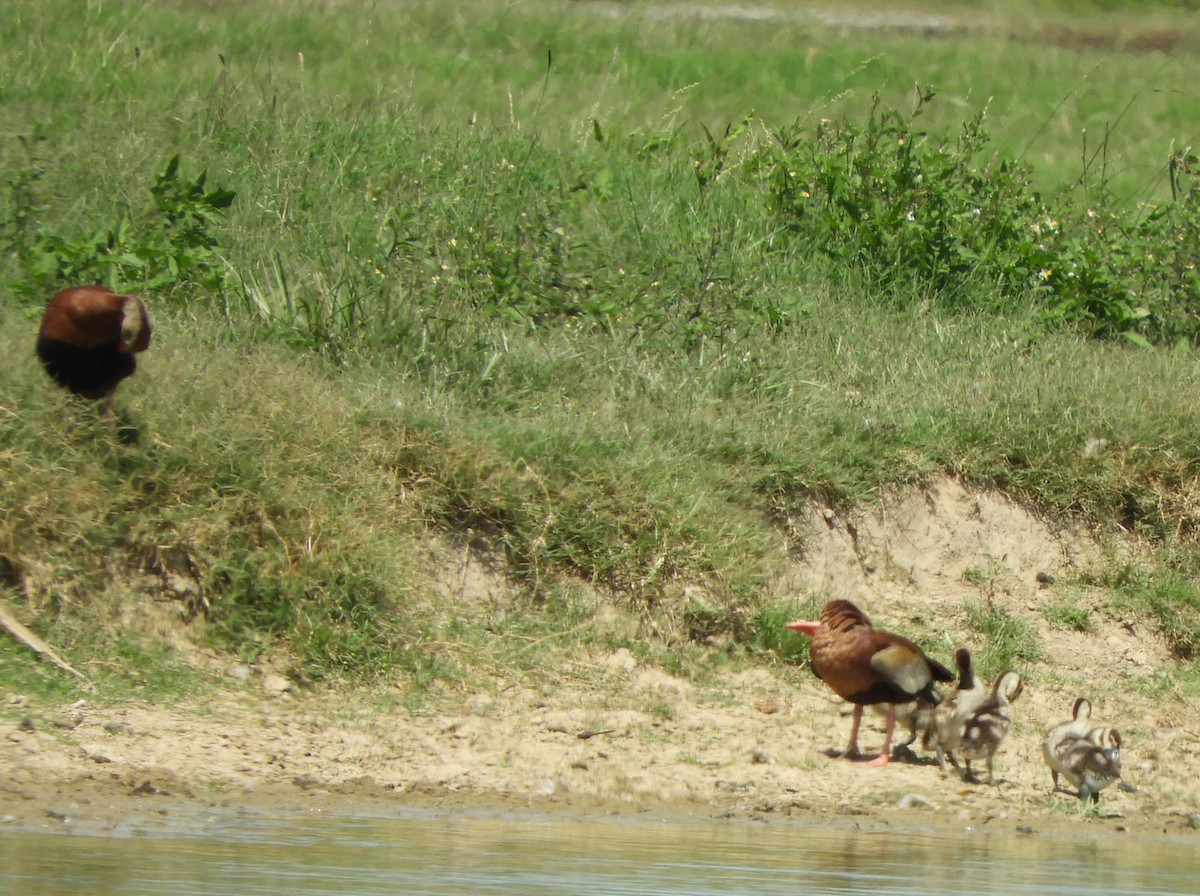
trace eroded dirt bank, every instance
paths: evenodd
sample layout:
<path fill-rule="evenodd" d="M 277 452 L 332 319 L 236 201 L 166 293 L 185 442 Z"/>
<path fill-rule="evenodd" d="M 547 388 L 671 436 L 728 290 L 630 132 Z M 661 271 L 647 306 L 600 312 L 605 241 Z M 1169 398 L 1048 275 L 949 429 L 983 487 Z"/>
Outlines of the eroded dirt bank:
<path fill-rule="evenodd" d="M 778 588 L 855 600 L 883 627 L 908 633 L 931 628 L 947 646 L 972 641 L 961 607 L 987 600 L 1035 627 L 1043 659 L 1028 666 L 1012 732 L 997 762 L 997 785 L 967 782 L 920 751 L 883 769 L 861 768 L 825 753 L 846 743 L 850 709 L 807 673 L 786 682 L 769 669 L 752 669 L 705 688 L 642 665 L 627 651 L 579 655 L 552 688 L 497 681 L 483 691 L 446 695 L 439 710 L 411 712 L 380 694 L 302 694 L 262 677 L 197 706 L 104 705 L 102 701 L 34 708 L 15 693 L 0 693 L 0 816 L 8 825 L 103 829 L 131 823 L 151 826 L 186 810 L 387 814 L 412 809 L 532 810 L 583 817 L 628 816 L 958 828 L 988 826 L 1028 832 L 1074 832 L 1195 839 L 1200 835 L 1200 711 L 1171 681 L 1177 663 L 1143 622 L 1099 611 L 1106 597 L 1048 586 L 1096 560 L 1099 549 L 1079 533 L 1054 529 L 1000 497 L 970 492 L 950 479 L 890 502 L 887 509 L 850 518 L 817 507 L 806 521 L 809 549 Z M 1080 693 L 1092 699 L 1096 717 L 1119 727 L 1124 735 L 1123 766 L 1132 791 L 1106 790 L 1097 812 L 1083 817 L 1072 794 L 1052 791 L 1038 743 L 1047 726 L 1066 718 Z M 1090 632 L 1054 629 L 1041 608 L 1066 599 L 1095 609 Z M 862 746 L 876 749 L 881 739 L 880 718 L 871 716 Z"/>

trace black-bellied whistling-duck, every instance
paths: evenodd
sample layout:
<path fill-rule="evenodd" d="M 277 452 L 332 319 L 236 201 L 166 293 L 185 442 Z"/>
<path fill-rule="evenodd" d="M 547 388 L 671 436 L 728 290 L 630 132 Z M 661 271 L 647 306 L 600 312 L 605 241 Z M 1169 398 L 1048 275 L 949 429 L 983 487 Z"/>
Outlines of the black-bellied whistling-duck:
<path fill-rule="evenodd" d="M 149 347 L 151 335 L 151 322 L 144 303 L 137 297 L 115 293 L 103 286 L 77 286 L 63 290 L 52 297 L 42 319 L 36 349 L 43 366 L 54 380 L 69 391 L 90 399 L 105 399 L 105 412 L 112 417 L 115 390 L 121 381 L 133 374 L 136 368 L 135 355 Z"/>
<path fill-rule="evenodd" d="M 1078 789 L 1080 799 L 1085 809 L 1089 802 L 1098 803 L 1100 792 L 1121 778 L 1120 751 L 1122 741 L 1119 732 L 1111 726 L 1092 724 L 1090 703 L 1084 698 L 1079 698 L 1075 703 L 1072 720 L 1053 727 L 1047 734 L 1042 745 L 1044 757 L 1050 769 L 1055 788 L 1057 790 L 1059 773 Z"/>
<path fill-rule="evenodd" d="M 1023 690 L 1022 677 L 1014 671 L 1007 671 L 997 678 L 987 697 L 968 712 L 963 720 L 955 742 L 948 749 L 957 751 L 964 761 L 966 779 L 972 779 L 973 775 L 970 764 L 973 759 L 985 759 L 988 772 L 988 784 L 995 784 L 993 767 L 994 757 L 1012 724 L 1012 713 L 1011 704 Z M 949 755 L 953 761 L 953 751 Z"/>
<path fill-rule="evenodd" d="M 808 634 L 812 639 L 810 653 L 813 671 L 840 696 L 854 704 L 852 728 L 847 756 L 859 760 L 858 735 L 864 705 L 902 703 L 916 699 L 935 704 L 941 700 L 933 687 L 934 681 L 952 682 L 954 676 L 946 667 L 926 656 L 918 646 L 903 637 L 873 628 L 867 616 L 853 604 L 844 600 L 834 600 L 825 605 L 818 621 L 796 621 L 787 623 L 787 628 Z M 881 754 L 868 764 L 883 765 L 888 764 L 895 721 L 895 708 L 889 708 Z"/>

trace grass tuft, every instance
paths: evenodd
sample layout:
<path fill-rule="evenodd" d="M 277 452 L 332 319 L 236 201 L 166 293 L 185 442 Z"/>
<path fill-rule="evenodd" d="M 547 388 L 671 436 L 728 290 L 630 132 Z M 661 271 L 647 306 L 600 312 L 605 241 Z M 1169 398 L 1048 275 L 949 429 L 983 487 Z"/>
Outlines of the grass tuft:
<path fill-rule="evenodd" d="M 981 648 L 973 656 L 976 671 L 986 679 L 991 680 L 1008 670 L 1021 671 L 1026 665 L 1040 661 L 1043 657 L 1037 634 L 1030 624 L 1013 616 L 998 606 L 967 604 L 962 609 L 966 625 L 977 634 Z"/>

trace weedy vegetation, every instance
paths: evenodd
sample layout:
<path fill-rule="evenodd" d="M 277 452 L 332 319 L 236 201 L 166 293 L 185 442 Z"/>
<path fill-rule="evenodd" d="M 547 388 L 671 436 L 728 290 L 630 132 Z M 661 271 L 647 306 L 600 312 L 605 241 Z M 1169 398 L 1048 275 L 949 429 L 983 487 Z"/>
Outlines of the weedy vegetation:
<path fill-rule="evenodd" d="M 1052 627 L 1070 631 L 1085 632 L 1093 632 L 1096 627 L 1089 609 L 1068 603 L 1044 606 L 1041 611 Z"/>
<path fill-rule="evenodd" d="M 786 617 L 813 613 L 820 596 L 780 593 L 780 572 L 802 545 L 794 520 L 814 497 L 846 507 L 942 471 L 1157 547 L 1142 569 L 1153 584 L 1112 583 L 1190 659 L 1196 640 L 1200 305 L 1195 35 L 1167 2 L 1108 11 L 1068 3 L 1021 22 L 993 9 L 982 27 L 929 40 L 918 32 L 828 29 L 786 3 L 775 22 L 693 15 L 649 2 L 600 7 L 548 3 L 184 4 L 16 0 L 0 21 L 6 124 L 0 143 L 0 333 L 11 357 L 0 373 L 0 581 L 24 620 L 103 681 L 176 688 L 175 677 L 136 671 L 174 668 L 149 634 L 128 662 L 105 648 L 150 593 L 201 642 L 249 662 L 268 657 L 305 682 L 397 680 L 414 694 L 510 674 L 546 675 L 579 650 L 621 648 L 698 678 L 739 660 L 798 662 L 807 646 L 780 631 Z M 144 293 L 156 315 L 155 344 L 120 397 L 133 444 L 48 384 L 32 357 L 32 333 L 47 295 L 76 280 Z M 963 611 L 995 646 L 982 672 L 1037 659 L 1036 637 L 978 606 Z M 494 561 L 512 586 L 486 598 L 437 583 L 462 573 L 471 557 Z M 1 644 L 5 676 L 23 665 L 22 648 Z"/>
<path fill-rule="evenodd" d="M 982 649 L 973 657 L 976 671 L 986 679 L 991 681 L 1010 669 L 1021 672 L 1043 657 L 1037 634 L 1030 624 L 1014 616 L 1006 610 L 989 602 L 965 605 L 962 609 L 968 629 L 976 635 L 975 643 L 982 645 Z"/>

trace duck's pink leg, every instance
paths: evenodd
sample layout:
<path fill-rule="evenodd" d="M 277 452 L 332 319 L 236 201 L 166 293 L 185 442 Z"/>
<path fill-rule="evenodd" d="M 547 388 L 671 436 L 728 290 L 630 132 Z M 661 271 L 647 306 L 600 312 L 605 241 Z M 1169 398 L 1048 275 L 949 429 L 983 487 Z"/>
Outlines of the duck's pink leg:
<path fill-rule="evenodd" d="M 895 709 L 893 705 L 889 705 L 886 721 L 885 736 L 880 755 L 874 759 L 863 764 L 880 767 L 888 764 L 890 760 L 891 743 L 896 720 L 895 713 Z M 856 707 L 859 716 L 861 712 L 862 707 Z M 857 725 L 855 731 L 857 734 Z"/>

